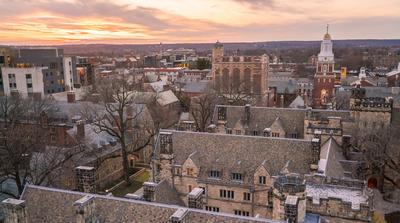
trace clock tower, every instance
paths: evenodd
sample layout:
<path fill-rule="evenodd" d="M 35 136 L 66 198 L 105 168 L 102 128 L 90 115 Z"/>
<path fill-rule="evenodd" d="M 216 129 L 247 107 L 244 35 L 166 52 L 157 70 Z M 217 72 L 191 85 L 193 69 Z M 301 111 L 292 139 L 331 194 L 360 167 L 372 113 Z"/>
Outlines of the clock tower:
<path fill-rule="evenodd" d="M 331 37 L 329 33 L 329 26 L 327 26 L 327 30 L 321 43 L 321 47 L 317 62 L 316 71 L 314 78 L 313 106 L 315 108 L 326 108 L 327 105 L 331 100 L 334 94 L 335 79 L 334 68 L 334 55 L 332 50 L 333 46 Z"/>

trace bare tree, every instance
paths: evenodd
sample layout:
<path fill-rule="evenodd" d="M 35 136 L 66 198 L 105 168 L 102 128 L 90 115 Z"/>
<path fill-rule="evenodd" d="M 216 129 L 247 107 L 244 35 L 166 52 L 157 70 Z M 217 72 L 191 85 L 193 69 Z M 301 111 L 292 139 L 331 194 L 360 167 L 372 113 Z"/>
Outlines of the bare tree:
<path fill-rule="evenodd" d="M 364 168 L 359 169 L 364 175 L 375 174 L 381 175 L 386 182 L 388 182 L 395 187 L 400 188 L 399 182 L 396 181 L 400 178 L 400 154 L 399 145 L 396 141 L 396 135 L 394 134 L 396 130 L 392 127 L 380 127 L 376 126 L 372 129 L 366 129 L 358 135 L 359 141 L 359 146 L 364 155 L 364 159 L 365 163 Z"/>
<path fill-rule="evenodd" d="M 151 143 L 155 133 L 152 124 L 146 121 L 145 107 L 144 105 L 138 106 L 135 102 L 138 95 L 133 86 L 123 78 L 121 79 L 108 80 L 104 81 L 100 80 L 97 84 L 97 91 L 100 96 L 102 110 L 97 107 L 91 107 L 82 112 L 84 118 L 89 122 L 96 127 L 96 132 L 105 132 L 116 139 L 119 143 L 121 147 L 121 154 L 119 154 L 122 158 L 123 174 L 124 180 L 129 184 L 129 180 L 130 172 L 128 156 L 143 149 Z"/>
<path fill-rule="evenodd" d="M 7 97 L 0 97 L 0 165 L 0 182 L 8 180 L 13 180 L 18 188 L 18 195 L 10 193 L 8 194 L 17 198 L 21 194 L 26 183 L 40 184 L 48 184 L 53 173 L 59 169 L 78 152 L 55 147 L 50 148 L 47 143 L 50 137 L 48 127 L 48 123 L 44 123 L 42 118 L 45 113 L 51 113 L 52 107 L 52 102 L 47 99 L 42 100 L 24 99 L 18 96 Z M 2 191 L 4 194 L 8 191 Z"/>
<path fill-rule="evenodd" d="M 211 90 L 200 96 L 193 98 L 192 99 L 190 109 L 190 114 L 193 118 L 196 126 L 197 131 L 204 132 L 207 130 L 207 126 L 211 123 L 212 115 L 213 115 L 215 106 L 217 103 L 218 96 Z"/>
<path fill-rule="evenodd" d="M 336 93 L 333 99 L 335 108 L 337 110 L 349 110 L 350 108 L 350 96 L 349 92 L 341 91 L 340 91 Z"/>
<path fill-rule="evenodd" d="M 223 100 L 221 102 L 225 104 L 236 105 L 244 105 L 249 103 L 253 100 L 256 95 L 251 93 L 251 85 L 248 81 L 244 80 L 240 80 L 239 78 L 233 78 L 233 80 L 231 81 L 224 79 L 224 83 L 220 84 L 220 86 L 214 89 L 218 96 L 218 97 Z"/>

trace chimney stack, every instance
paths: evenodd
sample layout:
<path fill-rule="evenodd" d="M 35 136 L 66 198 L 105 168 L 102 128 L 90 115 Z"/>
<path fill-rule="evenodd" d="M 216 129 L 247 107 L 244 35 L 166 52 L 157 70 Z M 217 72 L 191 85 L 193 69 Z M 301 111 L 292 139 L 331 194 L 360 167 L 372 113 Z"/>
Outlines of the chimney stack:
<path fill-rule="evenodd" d="M 313 138 L 312 141 L 312 160 L 311 169 L 314 170 L 318 170 L 318 163 L 320 158 L 321 140 L 318 138 Z"/>
<path fill-rule="evenodd" d="M 69 92 L 67 92 L 67 102 L 70 103 L 75 103 L 75 92 L 71 91 Z"/>
<path fill-rule="evenodd" d="M 143 197 L 145 201 L 154 202 L 155 200 L 155 192 L 157 185 L 156 183 L 152 182 L 144 182 L 143 185 Z"/>
<path fill-rule="evenodd" d="M 84 139 L 85 137 L 85 124 L 84 120 L 81 120 L 77 121 L 77 139 L 80 140 Z"/>
<path fill-rule="evenodd" d="M 28 222 L 26 210 L 25 205 L 25 201 L 11 198 L 7 198 L 9 199 L 4 200 L 1 202 L 2 204 L 5 216 L 4 222 L 7 223 L 26 223 Z"/>
<path fill-rule="evenodd" d="M 350 151 L 351 143 L 351 135 L 343 135 L 342 138 L 342 150 L 345 157 L 348 158 L 348 155 Z"/>

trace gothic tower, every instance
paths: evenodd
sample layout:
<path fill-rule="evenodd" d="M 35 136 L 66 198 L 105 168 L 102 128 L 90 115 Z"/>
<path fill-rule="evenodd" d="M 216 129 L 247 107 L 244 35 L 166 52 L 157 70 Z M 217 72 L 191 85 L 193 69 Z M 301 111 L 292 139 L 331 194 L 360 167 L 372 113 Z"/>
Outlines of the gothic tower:
<path fill-rule="evenodd" d="M 217 58 L 223 57 L 224 53 L 224 51 L 223 44 L 218 41 L 214 44 L 214 47 L 212 51 L 212 59 L 213 63 Z"/>
<path fill-rule="evenodd" d="M 314 95 L 313 103 L 313 107 L 320 108 L 325 108 L 330 101 L 334 94 L 335 77 L 334 72 L 334 55 L 332 50 L 333 46 L 331 37 L 329 33 L 328 25 L 327 27 L 327 31 L 321 43 L 320 53 L 318 54 L 318 58 L 315 76 L 314 77 L 314 90 L 313 97 Z"/>

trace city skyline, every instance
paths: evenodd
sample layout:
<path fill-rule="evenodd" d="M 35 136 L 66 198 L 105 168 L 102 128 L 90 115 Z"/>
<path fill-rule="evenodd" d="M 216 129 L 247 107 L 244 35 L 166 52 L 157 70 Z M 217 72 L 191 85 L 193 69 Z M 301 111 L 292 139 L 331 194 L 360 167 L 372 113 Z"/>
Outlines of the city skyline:
<path fill-rule="evenodd" d="M 102 1 L 62 0 L 52 1 L 42 0 L 32 1 L 16 0 L 10 1 L 0 0 L 0 8 L 5 9 L 0 16 L 0 44 L 19 45 L 43 45 L 100 43 L 119 44 L 174 43 L 212 42 L 218 39 L 223 42 L 247 42 L 289 40 L 319 40 L 325 29 L 326 24 L 330 24 L 330 30 L 334 39 L 394 39 L 400 37 L 400 30 L 397 26 L 400 22 L 400 0 L 386 0 L 378 2 L 370 0 L 364 1 L 351 1 L 337 0 L 329 2 L 317 0 L 312 0 L 300 3 L 286 0 L 282 1 L 268 0 L 223 0 L 219 1 L 205 0 L 200 2 L 192 0 L 164 1 L 148 0 L 130 0 Z"/>

